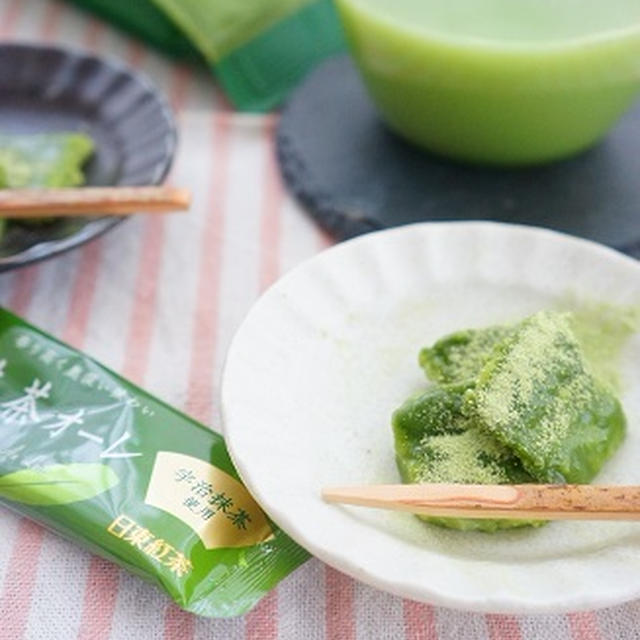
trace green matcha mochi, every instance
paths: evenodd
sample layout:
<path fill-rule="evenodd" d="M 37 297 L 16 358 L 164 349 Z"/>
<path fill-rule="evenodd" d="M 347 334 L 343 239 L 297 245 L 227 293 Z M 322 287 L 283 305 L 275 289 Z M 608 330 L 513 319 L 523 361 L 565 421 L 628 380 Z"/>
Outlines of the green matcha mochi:
<path fill-rule="evenodd" d="M 4 188 L 43 187 L 74 187 L 84 183 L 82 166 L 94 151 L 94 144 L 88 136 L 78 133 L 52 133 L 50 134 L 20 135 L 0 135 L 0 186 Z"/>
<path fill-rule="evenodd" d="M 455 332 L 420 352 L 419 361 L 428 378 L 437 384 L 408 399 L 394 414 L 392 419 L 397 463 L 404 483 L 448 482 L 476 484 L 509 484 L 535 482 L 562 482 L 581 483 L 590 481 L 624 438 L 625 420 L 621 405 L 607 384 L 595 376 L 590 362 L 585 358 L 583 332 L 577 338 L 574 332 L 577 323 L 575 314 L 542 311 L 516 324 Z M 460 529 L 491 531 L 527 525 L 540 526 L 540 521 L 425 518 L 429 522 Z M 620 339 L 612 347 L 610 356 L 614 360 L 622 343 Z M 600 321 L 593 314 L 593 327 Z M 627 337 L 634 331 L 625 329 Z M 579 320 L 584 325 L 584 313 Z"/>
<path fill-rule="evenodd" d="M 434 382 L 442 384 L 455 384 L 475 381 L 493 347 L 513 331 L 512 327 L 497 326 L 483 329 L 459 331 L 436 342 L 432 347 L 423 349 L 419 355 L 419 362 L 428 378 Z"/>
<path fill-rule="evenodd" d="M 85 180 L 82 167 L 94 152 L 94 144 L 91 138 L 81 133 L 47 133 L 49 134 L 9 135 L 0 134 L 0 189 L 9 188 L 52 188 L 75 187 L 83 184 Z M 51 221 L 51 217 L 21 220 L 21 224 L 36 224 Z M 4 232 L 6 220 L 0 218 L 0 239 Z"/>
<path fill-rule="evenodd" d="M 462 413 L 464 387 L 453 387 L 447 388 L 433 387 L 407 400 L 394 414 L 392 419 L 395 439 L 396 459 L 404 483 L 432 483 L 456 481 L 461 483 L 482 484 L 528 483 L 535 481 L 524 469 L 519 459 L 493 436 L 480 430 L 472 419 Z M 426 521 L 458 529 L 489 531 L 532 525 L 540 525 L 544 522 L 523 520 L 503 520 L 448 518 L 417 516 Z"/>
<path fill-rule="evenodd" d="M 526 469 L 542 482 L 559 482 L 582 483 L 589 482 L 622 442 L 625 429 L 625 417 L 620 403 L 608 388 L 594 377 L 572 330 L 570 314 L 540 312 L 522 322 L 513 333 L 496 345 L 479 374 L 474 388 L 465 393 L 465 411 L 476 418 L 481 428 L 494 436 L 518 455 Z"/>

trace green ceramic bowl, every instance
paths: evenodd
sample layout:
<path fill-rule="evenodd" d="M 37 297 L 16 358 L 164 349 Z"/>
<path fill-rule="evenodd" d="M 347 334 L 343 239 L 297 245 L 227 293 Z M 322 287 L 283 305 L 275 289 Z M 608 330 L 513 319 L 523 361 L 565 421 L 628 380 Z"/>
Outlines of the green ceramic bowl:
<path fill-rule="evenodd" d="M 411 141 L 434 152 L 466 161 L 508 165 L 537 164 L 569 156 L 596 143 L 632 104 L 640 88 L 640 0 L 392 0 L 336 0 L 350 47 L 370 94 L 390 127 Z"/>

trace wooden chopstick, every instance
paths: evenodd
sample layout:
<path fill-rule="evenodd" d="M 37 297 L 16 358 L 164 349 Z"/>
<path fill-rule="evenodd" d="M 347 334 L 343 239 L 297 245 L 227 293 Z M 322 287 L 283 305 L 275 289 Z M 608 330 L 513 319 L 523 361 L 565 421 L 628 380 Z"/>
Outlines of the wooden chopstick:
<path fill-rule="evenodd" d="M 49 189 L 0 189 L 0 218 L 25 219 L 43 217 L 113 215 L 128 215 L 136 213 L 161 213 L 185 210 L 189 208 L 191 199 L 190 192 L 185 189 L 166 186 L 149 186 L 135 187 L 92 187 Z"/>
<path fill-rule="evenodd" d="M 556 520 L 567 519 L 594 520 L 640 520 L 640 486 L 566 485 L 524 484 L 518 485 L 407 484 L 403 485 L 382 485 L 324 488 L 321 496 L 328 502 L 404 511 L 425 515 L 453 517 Z"/>

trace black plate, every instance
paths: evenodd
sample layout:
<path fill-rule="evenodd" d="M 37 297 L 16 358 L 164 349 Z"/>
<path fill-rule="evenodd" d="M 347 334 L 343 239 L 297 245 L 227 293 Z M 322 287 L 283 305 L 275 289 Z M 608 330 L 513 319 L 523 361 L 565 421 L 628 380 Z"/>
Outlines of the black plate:
<path fill-rule="evenodd" d="M 592 239 L 640 256 L 640 109 L 637 105 L 627 114 L 601 144 L 570 160 L 535 168 L 506 170 L 457 164 L 413 147 L 387 129 L 378 116 L 350 60 L 341 56 L 318 67 L 294 93 L 283 113 L 278 132 L 278 156 L 286 183 L 323 227 L 340 239 L 376 229 L 426 220 L 484 219 L 548 227 Z"/>
<path fill-rule="evenodd" d="M 112 61 L 106 61 L 88 53 L 64 48 L 35 46 L 27 44 L 0 44 L 0 133 L 29 133 L 57 131 L 81 131 L 92 137 L 96 146 L 96 152 L 85 168 L 87 185 L 151 185 L 161 183 L 170 168 L 176 144 L 176 129 L 170 108 L 146 78 Z M 12 269 L 68 250 L 92 239 L 112 228 L 123 219 L 118 217 L 68 218 L 37 226 L 29 226 L 11 223 L 0 243 L 0 270 Z"/>

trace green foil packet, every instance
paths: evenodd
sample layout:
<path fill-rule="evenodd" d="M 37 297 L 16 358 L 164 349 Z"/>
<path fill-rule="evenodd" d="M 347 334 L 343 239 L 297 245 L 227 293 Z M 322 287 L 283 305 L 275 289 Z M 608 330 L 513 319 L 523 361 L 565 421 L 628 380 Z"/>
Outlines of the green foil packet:
<path fill-rule="evenodd" d="M 137 0 L 133 3 L 126 0 L 70 0 L 107 19 L 165 52 L 186 60 L 203 62 L 215 73 L 231 102 L 240 110 L 265 111 L 281 103 L 290 91 L 315 63 L 345 49 L 341 27 L 331 0 L 199 0 Z"/>
<path fill-rule="evenodd" d="M 163 588 L 179 606 L 198 615 L 224 617 L 244 614 L 278 582 L 307 559 L 309 554 L 297 545 L 266 516 L 242 484 L 228 454 L 222 437 L 162 402 L 81 353 L 43 333 L 7 311 L 0 308 L 0 499 L 11 508 Z"/>

